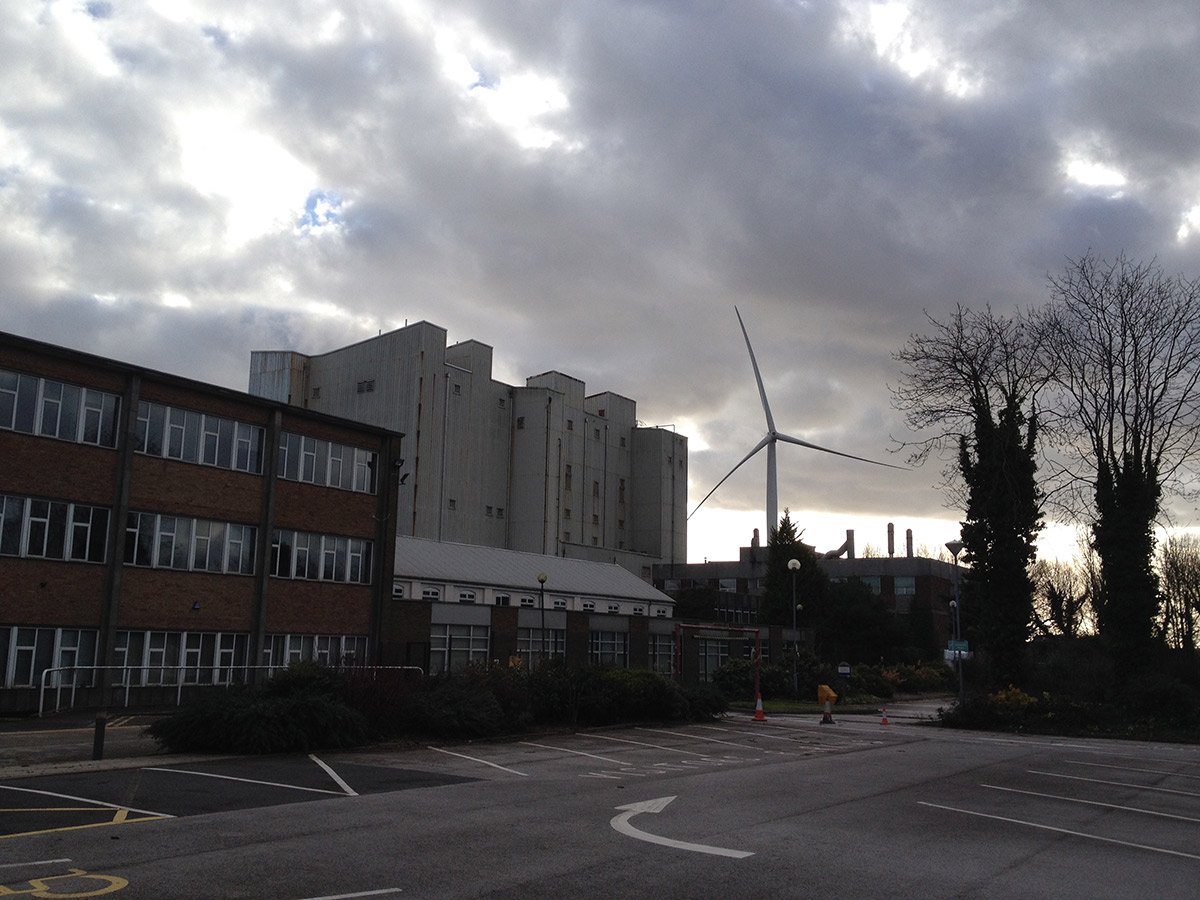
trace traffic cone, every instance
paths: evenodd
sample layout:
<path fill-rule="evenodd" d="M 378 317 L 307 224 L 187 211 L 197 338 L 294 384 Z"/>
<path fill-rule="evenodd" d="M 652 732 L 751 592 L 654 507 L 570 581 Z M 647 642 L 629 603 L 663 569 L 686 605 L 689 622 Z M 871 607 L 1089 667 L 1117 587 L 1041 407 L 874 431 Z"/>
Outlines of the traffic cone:
<path fill-rule="evenodd" d="M 832 703 L 827 700 L 824 705 L 824 711 L 820 724 L 834 724 L 834 720 L 832 716 Z"/>
<path fill-rule="evenodd" d="M 881 721 L 881 725 L 886 726 L 889 724 L 886 707 L 881 709 L 882 716 Z"/>
<path fill-rule="evenodd" d="M 755 712 L 753 717 L 753 721 L 758 722 L 765 722 L 766 718 L 764 712 L 761 693 L 756 695 L 756 703 Z"/>

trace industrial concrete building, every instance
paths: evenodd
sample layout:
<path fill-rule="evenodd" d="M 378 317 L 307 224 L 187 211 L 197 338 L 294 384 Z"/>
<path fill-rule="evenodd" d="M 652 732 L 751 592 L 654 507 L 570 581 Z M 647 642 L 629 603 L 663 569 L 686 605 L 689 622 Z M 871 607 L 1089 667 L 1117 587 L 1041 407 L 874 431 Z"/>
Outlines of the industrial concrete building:
<path fill-rule="evenodd" d="M 687 438 L 669 429 L 639 425 L 634 401 L 611 392 L 586 395 L 584 382 L 556 371 L 530 377 L 524 386 L 512 386 L 492 379 L 492 348 L 473 339 L 448 346 L 446 329 L 421 321 L 347 347 L 312 356 L 293 351 L 255 351 L 251 356 L 249 390 L 255 395 L 405 433 L 407 450 L 398 497 L 399 535 L 596 561 L 614 562 L 648 581 L 654 564 L 686 562 Z"/>

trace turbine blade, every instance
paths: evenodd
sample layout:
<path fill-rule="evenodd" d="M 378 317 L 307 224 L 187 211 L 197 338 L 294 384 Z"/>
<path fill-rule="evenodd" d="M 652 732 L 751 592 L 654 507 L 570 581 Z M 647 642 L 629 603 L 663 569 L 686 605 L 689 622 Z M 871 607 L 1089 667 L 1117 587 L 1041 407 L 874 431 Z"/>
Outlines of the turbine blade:
<path fill-rule="evenodd" d="M 737 471 L 740 467 L 771 442 L 770 436 L 766 436 L 722 478 L 696 506 L 688 516 L 688 521 L 699 509 L 719 488 L 723 483 Z"/>
<path fill-rule="evenodd" d="M 881 466 L 908 471 L 905 467 L 891 464 L 831 449 L 785 434 L 778 433 L 774 436 L 781 441 L 851 459 Z"/>
<path fill-rule="evenodd" d="M 754 352 L 751 345 L 746 328 L 738 310 L 735 305 L 735 310 L 745 341 L 749 354 L 767 424 L 768 433 L 775 433 L 773 418 L 766 395 L 764 386 Z"/>

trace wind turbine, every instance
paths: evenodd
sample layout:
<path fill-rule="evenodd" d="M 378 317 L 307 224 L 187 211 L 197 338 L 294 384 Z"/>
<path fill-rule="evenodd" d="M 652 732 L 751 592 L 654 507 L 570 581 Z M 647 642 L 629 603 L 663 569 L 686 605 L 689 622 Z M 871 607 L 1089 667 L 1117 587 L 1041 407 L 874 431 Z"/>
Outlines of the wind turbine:
<path fill-rule="evenodd" d="M 793 436 L 779 432 L 776 428 L 760 372 L 748 334 L 740 313 L 735 305 L 735 310 L 751 361 L 767 425 L 767 432 L 762 438 L 717 484 L 699 503 L 688 517 L 690 519 L 730 476 L 765 447 L 767 451 L 767 483 L 766 492 L 767 534 L 768 538 L 778 526 L 778 500 L 776 443 L 780 441 L 872 464 L 894 468 L 903 468 L 820 446 Z"/>

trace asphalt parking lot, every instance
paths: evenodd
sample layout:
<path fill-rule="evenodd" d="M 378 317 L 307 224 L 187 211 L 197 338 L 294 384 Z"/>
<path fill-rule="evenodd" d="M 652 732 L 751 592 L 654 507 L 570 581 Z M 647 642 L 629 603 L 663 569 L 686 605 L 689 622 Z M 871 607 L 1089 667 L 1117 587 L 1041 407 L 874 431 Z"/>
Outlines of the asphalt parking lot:
<path fill-rule="evenodd" d="M 531 764 L 544 771 L 566 765 L 577 778 L 631 780 L 746 762 L 773 755 L 847 752 L 880 743 L 882 735 L 866 738 L 814 728 L 777 734 L 739 716 L 718 725 L 635 729 L 623 732 L 566 734 L 496 744 L 429 746 L 399 754 L 391 750 L 239 757 L 166 754 L 143 731 L 154 716 L 134 714 L 113 717 L 106 729 L 104 760 L 90 760 L 95 727 L 90 719 L 78 715 L 57 720 L 8 722 L 0 730 L 0 811 L 0 840 L 81 829 L 137 825 L 157 820 L 422 788 L 528 773 L 492 759 L 516 757 L 515 765 Z M 629 763 L 629 755 L 638 751 L 659 757 L 650 763 Z M 682 737 L 689 742 L 686 750 L 677 746 Z"/>
<path fill-rule="evenodd" d="M 962 732 L 916 727 L 901 718 L 843 717 L 831 728 L 804 717 L 774 717 L 762 724 L 740 715 L 713 722 L 547 734 L 513 740 L 254 758 L 147 757 L 91 763 L 55 763 L 39 771 L 0 771 L 0 823 L 0 893 L 74 896 L 320 898 L 403 894 L 432 897 L 645 897 L 647 885 L 667 885 L 667 896 L 726 897 L 732 892 L 771 896 L 932 898 L 1191 896 L 1200 868 L 1200 746 Z"/>

